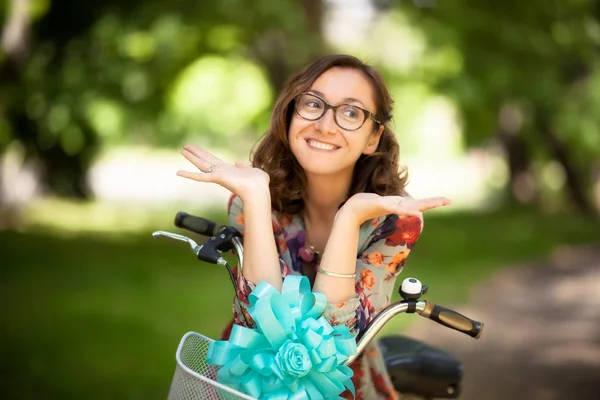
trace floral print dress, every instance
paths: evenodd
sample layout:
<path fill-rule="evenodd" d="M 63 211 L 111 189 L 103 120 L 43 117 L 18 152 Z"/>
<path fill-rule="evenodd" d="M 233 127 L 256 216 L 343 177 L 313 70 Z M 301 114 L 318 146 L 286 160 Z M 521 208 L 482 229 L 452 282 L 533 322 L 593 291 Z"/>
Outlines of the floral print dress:
<path fill-rule="evenodd" d="M 339 304 L 328 304 L 323 314 L 333 325 L 344 324 L 355 334 L 364 329 L 377 314 L 389 304 L 397 276 L 402 271 L 405 261 L 422 230 L 422 220 L 416 217 L 406 217 L 400 218 L 396 215 L 388 215 L 365 222 L 360 228 L 358 252 L 356 263 L 356 296 Z M 356 390 L 355 400 L 400 399 L 388 375 L 379 346 L 375 342 L 371 342 L 362 354 L 351 366 L 354 372 L 353 380 Z M 298 254 L 299 249 L 304 246 L 305 232 L 302 216 L 273 212 L 272 220 L 275 238 L 280 260 L 282 279 L 291 274 L 301 275 L 303 270 L 303 261 Z M 254 322 L 248 313 L 249 303 L 248 297 L 255 285 L 244 278 L 242 274 L 237 274 L 238 291 L 233 304 L 234 319 L 223 333 L 222 339 L 228 339 L 232 323 L 254 328 Z M 241 199 L 234 195 L 228 202 L 228 224 L 239 230 L 244 235 L 244 219 Z M 352 394 L 347 390 L 341 397 L 352 399 Z"/>

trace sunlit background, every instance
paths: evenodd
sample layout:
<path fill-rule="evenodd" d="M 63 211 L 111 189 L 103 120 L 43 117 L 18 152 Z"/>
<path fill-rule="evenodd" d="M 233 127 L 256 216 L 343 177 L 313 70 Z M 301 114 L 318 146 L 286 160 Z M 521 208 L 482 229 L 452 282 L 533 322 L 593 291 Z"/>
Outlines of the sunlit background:
<path fill-rule="evenodd" d="M 395 101 L 394 128 L 401 146 L 401 160 L 409 169 L 412 196 L 446 196 L 453 199 L 453 207 L 426 216 L 426 228 L 404 271 L 430 284 L 430 300 L 469 311 L 487 324 L 487 338 L 435 342 L 465 360 L 464 399 L 593 399 L 600 391 L 600 314 L 595 311 L 573 316 L 578 335 L 569 335 L 569 325 L 555 328 L 564 334 L 545 339 L 563 349 L 550 374 L 541 361 L 548 352 L 526 334 L 508 345 L 510 319 L 498 320 L 497 309 L 513 287 L 506 283 L 528 279 L 543 293 L 534 299 L 522 291 L 518 300 L 540 308 L 512 309 L 524 320 L 556 303 L 569 316 L 579 303 L 600 310 L 600 103 L 600 2 L 594 0 L 474 2 L 433 0 L 143 1 L 6 0 L 0 7 L 2 25 L 0 59 L 0 347 L 2 351 L 1 398 L 165 398 L 174 368 L 174 354 L 179 338 L 190 329 L 215 338 L 230 318 L 233 293 L 225 270 L 196 262 L 184 245 L 151 240 L 152 230 L 171 229 L 174 214 L 182 210 L 224 222 L 227 190 L 178 178 L 175 171 L 189 167 L 178 151 L 187 142 L 208 148 L 227 161 L 247 160 L 253 144 L 268 125 L 272 103 L 288 76 L 323 53 L 351 53 L 376 66 L 384 75 Z M 429 340 L 445 329 L 406 316 L 385 329 L 385 334 L 403 333 Z M 570 306 L 551 284 L 583 277 L 590 290 L 573 283 L 576 302 Z M 490 369 L 487 380 L 471 372 L 490 359 L 501 346 L 507 359 Z M 523 378 L 492 379 L 516 372 Z M 527 359 L 516 359 L 526 348 L 532 355 Z"/>

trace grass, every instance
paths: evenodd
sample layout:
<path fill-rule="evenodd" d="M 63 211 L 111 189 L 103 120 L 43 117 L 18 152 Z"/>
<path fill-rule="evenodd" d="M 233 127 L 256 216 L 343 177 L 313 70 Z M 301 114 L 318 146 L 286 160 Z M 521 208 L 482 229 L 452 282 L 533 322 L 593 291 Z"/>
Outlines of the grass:
<path fill-rule="evenodd" d="M 174 351 L 183 332 L 194 330 L 215 338 L 230 318 L 233 292 L 226 273 L 222 268 L 197 262 L 185 246 L 167 241 L 152 241 L 149 230 L 127 235 L 99 234 L 72 231 L 68 234 L 54 230 L 31 229 L 27 232 L 0 232 L 1 259 L 0 294 L 0 347 L 3 357 L 0 394 L 2 398 L 162 399 L 166 397 L 174 369 Z M 556 246 L 600 241 L 600 225 L 595 221 L 568 215 L 543 215 L 515 209 L 488 214 L 432 214 L 427 218 L 425 231 L 410 257 L 402 277 L 415 276 L 431 287 L 427 299 L 448 305 L 467 301 L 471 289 L 499 269 L 515 263 L 548 257 Z M 387 333 L 402 329 L 411 318 L 403 318 L 386 329 Z M 155 229 L 170 229 L 169 217 Z M 213 214 L 214 218 L 222 221 L 223 214 Z"/>

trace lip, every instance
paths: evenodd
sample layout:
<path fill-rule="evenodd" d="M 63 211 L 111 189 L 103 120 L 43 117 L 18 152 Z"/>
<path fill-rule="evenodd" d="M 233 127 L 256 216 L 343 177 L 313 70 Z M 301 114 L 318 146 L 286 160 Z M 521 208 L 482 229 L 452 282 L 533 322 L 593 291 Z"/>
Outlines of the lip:
<path fill-rule="evenodd" d="M 336 145 L 336 144 L 324 141 L 314 138 L 306 138 L 305 140 L 307 144 L 308 145 L 310 146 L 309 142 L 312 140 L 317 142 L 332 146 L 336 147 L 332 150 L 331 151 L 339 149 L 341 146 Z"/>

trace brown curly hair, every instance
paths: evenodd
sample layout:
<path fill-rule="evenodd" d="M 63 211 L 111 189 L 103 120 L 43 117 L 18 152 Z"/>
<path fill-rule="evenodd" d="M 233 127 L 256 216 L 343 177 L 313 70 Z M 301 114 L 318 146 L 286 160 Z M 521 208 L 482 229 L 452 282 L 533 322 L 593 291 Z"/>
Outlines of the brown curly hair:
<path fill-rule="evenodd" d="M 376 117 L 384 127 L 377 149 L 372 154 L 360 156 L 354 168 L 353 176 L 348 198 L 354 194 L 366 192 L 382 195 L 405 195 L 405 188 L 407 181 L 407 170 L 399 166 L 399 146 L 394 133 L 389 126 L 393 102 L 382 77 L 373 67 L 352 56 L 346 55 L 328 55 L 317 60 L 287 81 L 277 99 L 272 113 L 270 127 L 263 135 L 252 153 L 251 160 L 253 166 L 260 168 L 269 174 L 272 205 L 277 212 L 296 213 L 303 209 L 306 183 L 306 175 L 289 147 L 288 131 L 294 111 L 294 101 L 299 94 L 308 90 L 320 75 L 334 67 L 350 68 L 362 72 L 371 83 L 375 93 Z M 376 130 L 380 126 L 374 124 Z"/>

